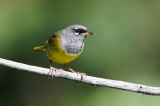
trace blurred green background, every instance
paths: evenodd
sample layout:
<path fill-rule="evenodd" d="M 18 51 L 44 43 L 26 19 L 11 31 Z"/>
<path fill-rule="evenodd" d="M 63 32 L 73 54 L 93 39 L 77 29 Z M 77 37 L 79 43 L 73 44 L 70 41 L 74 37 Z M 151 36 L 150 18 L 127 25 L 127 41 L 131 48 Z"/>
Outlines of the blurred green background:
<path fill-rule="evenodd" d="M 97 35 L 88 37 L 85 41 L 85 47 L 81 56 L 68 65 L 78 72 L 83 72 L 88 75 L 100 77 L 117 80 L 121 80 L 130 82 L 143 84 L 153 86 L 160 86 L 160 9 L 160 0 L 81 0 L 77 1 L 73 0 L 0 0 L 0 57 L 3 58 L 28 64 L 49 68 L 48 60 L 44 52 L 35 52 L 31 49 L 35 46 L 44 45 L 44 41 L 48 39 L 53 33 L 70 25 L 75 24 L 80 24 L 86 26 L 90 31 L 95 33 Z M 0 66 L 0 106 L 14 106 L 12 105 L 20 106 L 61 106 L 160 106 L 160 97 L 156 96 L 151 96 L 109 88 L 97 87 L 82 83 L 58 78 L 54 78 L 52 80 L 46 76 L 14 69 L 2 66 Z M 53 64 L 54 67 L 63 68 L 63 65 Z"/>

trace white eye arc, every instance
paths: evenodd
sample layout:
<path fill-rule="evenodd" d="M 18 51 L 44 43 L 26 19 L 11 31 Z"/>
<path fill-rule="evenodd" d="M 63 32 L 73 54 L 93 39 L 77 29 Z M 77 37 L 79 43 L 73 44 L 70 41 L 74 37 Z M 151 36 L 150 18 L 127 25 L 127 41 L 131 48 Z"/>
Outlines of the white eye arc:
<path fill-rule="evenodd" d="M 74 33 L 77 35 L 80 33 L 76 32 Z"/>
<path fill-rule="evenodd" d="M 77 36 L 79 34 L 79 30 L 76 28 L 75 27 L 74 32 Z"/>

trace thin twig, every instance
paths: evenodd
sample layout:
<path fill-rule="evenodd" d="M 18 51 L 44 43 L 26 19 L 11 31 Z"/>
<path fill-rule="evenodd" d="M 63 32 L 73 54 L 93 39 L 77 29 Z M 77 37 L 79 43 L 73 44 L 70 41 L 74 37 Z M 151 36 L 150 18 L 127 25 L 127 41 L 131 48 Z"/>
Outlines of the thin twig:
<path fill-rule="evenodd" d="M 54 77 L 58 77 L 72 80 L 78 81 L 82 81 L 82 82 L 97 86 L 100 86 L 114 88 L 118 89 L 125 90 L 129 91 L 134 92 L 145 94 L 152 95 L 160 95 L 160 87 L 155 87 L 147 86 L 139 84 L 137 84 L 121 81 L 111 80 L 109 79 L 99 78 L 91 76 L 84 76 L 83 80 L 81 80 L 81 76 L 78 74 L 77 74 L 62 70 L 63 69 L 57 69 L 59 70 L 53 73 Z M 46 75 L 50 75 L 52 74 L 48 72 L 50 72 L 49 69 L 35 66 L 25 64 L 12 61 L 0 58 L 0 64 L 6 66 L 17 69 L 22 70 L 33 72 Z"/>

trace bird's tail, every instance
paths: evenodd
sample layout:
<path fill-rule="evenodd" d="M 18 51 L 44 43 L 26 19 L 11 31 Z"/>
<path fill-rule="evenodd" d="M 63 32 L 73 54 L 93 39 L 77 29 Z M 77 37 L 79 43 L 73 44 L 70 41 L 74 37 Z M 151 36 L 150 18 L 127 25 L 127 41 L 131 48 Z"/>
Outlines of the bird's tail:
<path fill-rule="evenodd" d="M 39 47 L 34 47 L 33 50 L 38 51 L 45 51 L 46 49 L 46 47 L 44 46 L 37 46 Z"/>

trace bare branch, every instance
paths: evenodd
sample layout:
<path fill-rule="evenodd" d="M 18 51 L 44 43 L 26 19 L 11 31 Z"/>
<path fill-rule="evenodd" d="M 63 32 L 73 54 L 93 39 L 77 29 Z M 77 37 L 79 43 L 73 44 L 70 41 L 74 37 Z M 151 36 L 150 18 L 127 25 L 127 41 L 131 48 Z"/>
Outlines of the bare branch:
<path fill-rule="evenodd" d="M 81 79 L 81 76 L 74 73 L 69 72 L 67 71 L 61 70 L 63 69 L 58 69 L 58 71 L 54 72 L 54 76 L 57 77 L 73 80 L 77 81 L 81 81 L 85 83 L 91 84 L 91 85 L 107 87 L 119 89 L 124 90 L 140 93 L 151 95 L 160 95 L 160 87 L 155 87 L 147 86 L 139 84 L 129 83 L 130 82 L 119 81 L 107 79 L 94 77 L 90 76 L 85 76 L 82 81 Z M 50 72 L 49 69 L 35 66 L 25 64 L 12 61 L 0 58 L 0 64 L 6 66 L 17 69 L 22 70 L 24 70 L 37 73 L 47 75 L 52 75 L 48 72 Z"/>

